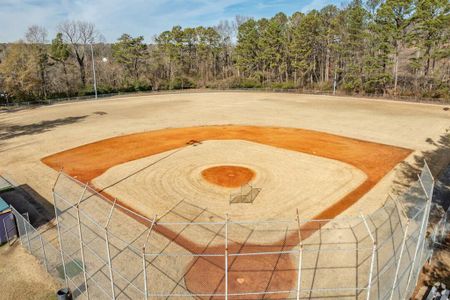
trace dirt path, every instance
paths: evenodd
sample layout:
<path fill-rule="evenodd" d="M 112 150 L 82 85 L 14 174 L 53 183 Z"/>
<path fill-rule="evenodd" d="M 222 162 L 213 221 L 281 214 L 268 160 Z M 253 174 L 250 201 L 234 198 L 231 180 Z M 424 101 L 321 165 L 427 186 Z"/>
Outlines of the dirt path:
<path fill-rule="evenodd" d="M 357 188 L 338 201 L 315 216 L 315 219 L 332 219 L 348 208 L 367 192 L 396 165 L 407 157 L 412 151 L 407 149 L 353 139 L 325 133 L 303 129 L 228 125 L 167 129 L 127 135 L 108 139 L 85 145 L 49 156 L 42 159 L 44 163 L 56 170 L 63 168 L 65 172 L 83 182 L 90 182 L 113 166 L 185 146 L 191 141 L 222 140 L 245 140 L 341 161 L 349 164 L 361 170 L 367 175 L 367 179 Z M 229 286 L 232 292 L 239 293 L 245 285 L 245 290 L 291 290 L 295 284 L 295 268 L 289 254 L 281 255 L 235 256 L 228 261 L 231 286 Z M 186 287 L 193 293 L 224 293 L 223 269 L 224 265 L 224 257 L 207 257 L 205 258 L 196 258 L 188 269 L 185 278 Z M 281 241 L 272 245 L 256 245 L 245 243 L 233 243 L 227 249 L 231 253 L 290 250 L 299 243 L 299 237 L 296 233 L 287 236 Z M 154 226 L 156 231 L 193 253 L 223 253 L 224 246 L 204 247 L 163 226 Z M 317 224 L 303 224 L 301 231 L 301 238 L 305 239 L 315 231 Z M 273 294 L 270 298 L 281 299 L 286 298 L 287 294 Z M 241 270 L 262 270 L 257 274 L 253 272 L 245 273 Z M 233 274 L 249 274 L 233 279 Z M 254 295 L 247 299 L 257 299 L 260 295 Z M 112 200 L 112 195 L 104 194 Z"/>

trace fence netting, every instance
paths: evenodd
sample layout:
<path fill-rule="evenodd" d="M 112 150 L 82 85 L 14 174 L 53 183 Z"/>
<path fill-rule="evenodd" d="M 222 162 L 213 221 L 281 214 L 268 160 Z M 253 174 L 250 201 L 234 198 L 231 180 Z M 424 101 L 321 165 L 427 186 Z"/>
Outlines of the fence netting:
<path fill-rule="evenodd" d="M 58 233 L 59 249 L 44 240 L 24 217 L 15 211 L 20 239 L 25 248 L 39 259 L 52 274 L 60 275 L 76 296 L 83 298 L 102 299 L 295 299 L 331 298 L 336 299 L 406 299 L 412 295 L 422 267 L 432 254 L 434 244 L 442 240 L 448 232 L 447 224 L 448 212 L 443 213 L 428 232 L 434 180 L 426 163 L 417 181 L 404 193 L 397 197 L 388 196 L 383 206 L 371 214 L 354 217 L 340 217 L 330 220 L 302 220 L 295 211 L 289 220 L 246 221 L 235 220 L 182 200 L 162 216 L 144 217 L 123 206 L 115 199 L 63 173 L 59 174 L 53 191 Z"/>

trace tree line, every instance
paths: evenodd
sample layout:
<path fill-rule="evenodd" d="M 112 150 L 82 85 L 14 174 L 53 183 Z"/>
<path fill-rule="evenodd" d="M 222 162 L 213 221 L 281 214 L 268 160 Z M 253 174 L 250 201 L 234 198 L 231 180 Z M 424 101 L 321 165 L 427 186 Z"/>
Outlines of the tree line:
<path fill-rule="evenodd" d="M 335 89 L 340 93 L 365 95 L 370 94 L 448 99 L 450 94 L 450 5 L 448 0 L 354 0 L 341 9 L 333 5 L 306 13 L 296 12 L 290 16 L 281 12 L 270 18 L 257 19 L 238 16 L 232 21 L 221 21 L 217 26 L 192 28 L 176 26 L 153 37 L 150 43 L 146 43 L 143 36 L 134 37 L 124 33 L 113 43 L 106 43 L 94 24 L 80 21 L 67 21 L 58 26 L 56 36 L 49 41 L 46 29 L 36 25 L 30 26 L 23 39 L 19 42 L 0 45 L 0 101 L 28 101 L 93 94 L 93 61 L 95 65 L 99 93 L 107 93 L 191 88 L 265 88 L 314 90 L 328 92 Z"/>

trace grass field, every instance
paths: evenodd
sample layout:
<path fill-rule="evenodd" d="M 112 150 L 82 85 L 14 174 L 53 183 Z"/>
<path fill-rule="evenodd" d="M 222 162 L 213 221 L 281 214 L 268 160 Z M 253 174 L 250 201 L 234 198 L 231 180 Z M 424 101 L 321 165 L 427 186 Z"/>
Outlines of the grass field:
<path fill-rule="evenodd" d="M 441 106 L 337 97 L 285 94 L 230 92 L 188 93 L 110 99 L 99 101 L 71 103 L 18 111 L 1 113 L 0 172 L 6 172 L 20 184 L 26 184 L 46 199 L 51 202 L 51 188 L 57 173 L 61 169 L 83 182 L 90 182 L 110 198 L 117 197 L 120 202 L 131 209 L 149 217 L 155 214 L 163 216 L 182 200 L 208 209 L 217 216 L 228 213 L 233 220 L 269 220 L 293 217 L 298 208 L 302 218 L 333 218 L 341 214 L 354 215 L 371 212 L 382 205 L 389 192 L 398 192 L 413 179 L 411 172 L 425 157 L 429 158 L 432 169 L 437 171 L 446 166 L 446 155 L 441 150 L 441 139 L 449 127 L 450 113 Z M 244 166 L 255 173 L 252 183 L 262 189 L 253 204 L 228 205 L 229 194 L 235 189 L 211 184 L 201 176 L 203 169 L 223 165 Z M 199 248 L 201 238 L 192 233 L 177 244 L 192 253 Z M 188 209 L 177 208 L 178 220 L 191 219 L 193 212 Z M 161 229 L 159 233 L 169 239 L 174 237 Z M 277 242 L 277 239 L 253 241 L 263 243 Z M 188 145 L 193 140 L 202 144 Z M 289 245 L 296 243 L 293 236 Z"/>

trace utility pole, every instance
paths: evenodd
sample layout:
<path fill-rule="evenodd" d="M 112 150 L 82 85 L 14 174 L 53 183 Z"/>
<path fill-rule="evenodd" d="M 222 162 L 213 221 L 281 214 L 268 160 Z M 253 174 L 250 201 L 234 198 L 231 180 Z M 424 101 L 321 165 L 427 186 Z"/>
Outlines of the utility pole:
<path fill-rule="evenodd" d="M 97 99 L 97 89 L 96 76 L 95 65 L 94 56 L 93 47 L 92 43 L 90 43 L 91 55 L 92 62 L 93 74 L 94 87 L 95 99 Z"/>
<path fill-rule="evenodd" d="M 337 67 L 335 67 L 334 74 L 333 90 L 333 95 L 337 94 L 336 93 L 337 79 Z"/>

